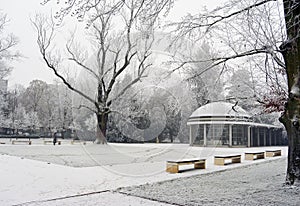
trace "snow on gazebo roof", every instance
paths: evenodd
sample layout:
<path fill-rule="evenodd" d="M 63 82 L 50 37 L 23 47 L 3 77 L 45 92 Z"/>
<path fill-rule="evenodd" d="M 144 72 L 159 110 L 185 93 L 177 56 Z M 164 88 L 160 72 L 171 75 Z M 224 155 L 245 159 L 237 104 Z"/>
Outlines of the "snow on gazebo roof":
<path fill-rule="evenodd" d="M 251 115 L 239 106 L 236 105 L 231 103 L 225 102 L 212 102 L 214 103 L 209 103 L 200 107 L 196 110 L 194 111 L 190 117 L 190 118 L 213 117 L 237 117 L 241 118 L 242 117 L 247 118 L 251 118 Z"/>

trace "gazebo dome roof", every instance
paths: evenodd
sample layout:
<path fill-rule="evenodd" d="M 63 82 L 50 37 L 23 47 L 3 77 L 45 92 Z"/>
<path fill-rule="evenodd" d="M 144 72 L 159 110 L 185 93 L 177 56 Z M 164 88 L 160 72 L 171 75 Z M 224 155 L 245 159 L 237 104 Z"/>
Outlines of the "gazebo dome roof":
<path fill-rule="evenodd" d="M 212 102 L 214 103 L 209 103 L 200 107 L 196 110 L 194 111 L 190 117 L 191 118 L 211 117 L 232 117 L 247 118 L 251 118 L 251 115 L 239 106 L 235 105 L 231 103 L 225 102 Z"/>

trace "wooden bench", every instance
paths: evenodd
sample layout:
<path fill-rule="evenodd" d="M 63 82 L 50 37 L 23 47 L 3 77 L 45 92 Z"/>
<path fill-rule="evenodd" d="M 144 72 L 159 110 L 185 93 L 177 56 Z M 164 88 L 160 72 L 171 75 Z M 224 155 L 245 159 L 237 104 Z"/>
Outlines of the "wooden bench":
<path fill-rule="evenodd" d="M 264 159 L 265 157 L 265 153 L 263 152 L 246 152 L 245 155 L 245 160 L 249 160 Z"/>
<path fill-rule="evenodd" d="M 49 144 L 53 144 L 53 140 L 44 140 L 44 144 L 51 143 Z M 58 140 L 55 142 L 59 145 L 61 145 L 61 141 L 59 140 Z"/>
<path fill-rule="evenodd" d="M 71 144 L 77 143 L 81 143 L 85 145 L 86 145 L 86 142 L 81 140 L 73 140 L 72 139 Z"/>
<path fill-rule="evenodd" d="M 266 157 L 272 157 L 277 156 L 281 156 L 281 150 L 267 150 L 266 153 Z"/>
<path fill-rule="evenodd" d="M 178 173 L 179 171 L 179 166 L 181 165 L 185 165 L 194 164 L 194 169 L 205 169 L 206 166 L 205 165 L 206 160 L 204 159 L 187 159 L 183 160 L 173 160 L 167 161 L 167 165 L 166 172 L 173 173 Z"/>
<path fill-rule="evenodd" d="M 19 143 L 26 143 L 30 145 L 31 145 L 31 141 L 29 140 L 12 140 L 12 144 Z"/>
<path fill-rule="evenodd" d="M 241 163 L 241 155 L 216 155 L 218 156 L 214 156 L 214 164 L 217 165 L 226 165 L 232 163 L 232 164 L 235 163 Z M 227 161 L 230 160 L 230 162 Z"/>

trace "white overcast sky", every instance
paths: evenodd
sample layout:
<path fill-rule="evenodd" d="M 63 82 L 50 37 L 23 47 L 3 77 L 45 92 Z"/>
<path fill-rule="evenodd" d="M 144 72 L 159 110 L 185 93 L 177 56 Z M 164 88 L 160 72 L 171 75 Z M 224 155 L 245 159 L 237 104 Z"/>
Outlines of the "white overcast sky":
<path fill-rule="evenodd" d="M 13 71 L 9 78 L 9 87 L 11 87 L 15 84 L 21 84 L 27 87 L 31 81 L 35 79 L 39 79 L 51 83 L 54 77 L 54 75 L 45 65 L 42 61 L 39 52 L 36 41 L 36 34 L 30 22 L 30 18 L 37 12 L 51 13 L 51 6 L 41 6 L 40 3 L 43 0 L 0 0 L 0 8 L 1 12 L 6 13 L 10 21 L 6 30 L 13 33 L 18 37 L 20 42 L 16 48 L 25 56 L 17 62 L 13 63 L 14 70 Z M 196 13 L 205 5 L 209 8 L 214 7 L 225 0 L 178 0 L 169 16 L 173 19 L 178 19 L 188 13 Z"/>

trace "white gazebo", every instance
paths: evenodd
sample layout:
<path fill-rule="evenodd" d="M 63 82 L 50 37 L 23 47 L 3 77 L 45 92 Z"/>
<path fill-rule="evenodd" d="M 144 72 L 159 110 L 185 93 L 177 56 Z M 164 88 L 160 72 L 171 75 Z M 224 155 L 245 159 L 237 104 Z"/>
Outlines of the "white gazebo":
<path fill-rule="evenodd" d="M 282 127 L 255 122 L 249 113 L 240 107 L 234 104 L 226 102 L 213 102 L 202 106 L 192 113 L 187 123 L 190 129 L 189 140 L 190 145 L 211 146 L 242 146 L 250 147 L 257 146 L 267 146 L 282 145 L 283 143 Z"/>

